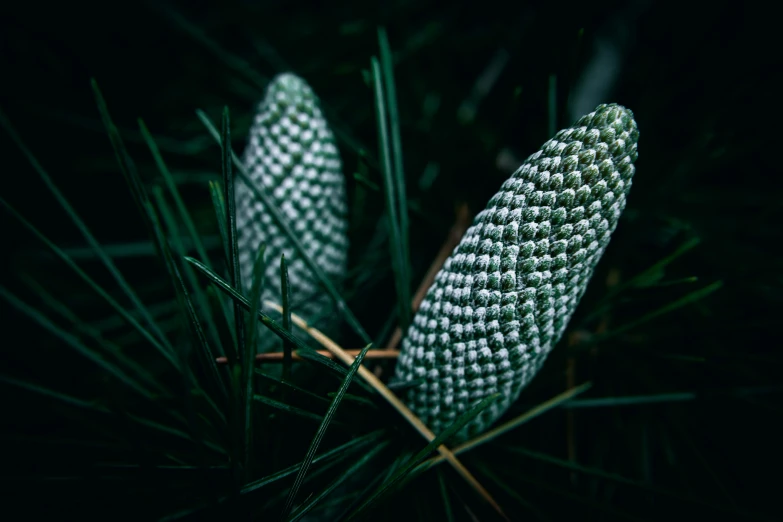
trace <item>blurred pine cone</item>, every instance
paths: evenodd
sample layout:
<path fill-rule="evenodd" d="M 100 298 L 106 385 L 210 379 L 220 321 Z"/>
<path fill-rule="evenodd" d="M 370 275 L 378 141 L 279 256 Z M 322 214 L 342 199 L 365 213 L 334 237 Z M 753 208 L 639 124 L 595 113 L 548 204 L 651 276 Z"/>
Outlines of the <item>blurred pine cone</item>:
<path fill-rule="evenodd" d="M 456 435 L 462 440 L 480 433 L 501 416 L 541 367 L 546 357 L 562 335 L 615 228 L 626 201 L 637 158 L 638 129 L 632 113 L 620 105 L 601 105 L 544 144 L 541 150 L 528 158 L 479 214 L 436 277 L 406 334 L 396 370 L 395 380 L 408 381 L 426 377 L 425 383 L 404 393 L 407 404 L 436 433 L 448 427 L 461 414 L 483 398 L 500 391 L 501 397 Z"/>
<path fill-rule="evenodd" d="M 287 73 L 279 75 L 272 80 L 260 104 L 249 134 L 249 142 L 242 159 L 253 185 L 266 193 L 281 212 L 309 255 L 339 289 L 345 277 L 348 247 L 346 194 L 342 166 L 333 135 L 319 107 L 319 101 L 307 83 L 295 75 Z M 266 267 L 262 298 L 281 302 L 280 257 L 285 254 L 289 270 L 292 310 L 323 331 L 333 334 L 332 301 L 263 203 L 241 179 L 237 179 L 235 194 L 240 269 L 245 287 L 249 290 L 252 283 L 254 262 L 261 244 L 266 244 Z M 264 330 L 259 347 L 260 351 L 270 351 L 281 341 Z"/>

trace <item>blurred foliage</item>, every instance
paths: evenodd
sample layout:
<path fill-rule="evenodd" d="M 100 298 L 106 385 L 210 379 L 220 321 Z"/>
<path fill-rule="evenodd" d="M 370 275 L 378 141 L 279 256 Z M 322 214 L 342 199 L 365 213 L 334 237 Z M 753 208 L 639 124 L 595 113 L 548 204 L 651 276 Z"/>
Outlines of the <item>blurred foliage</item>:
<path fill-rule="evenodd" d="M 221 150 L 194 113 L 200 108 L 216 122 L 224 105 L 230 107 L 232 148 L 239 154 L 266 81 L 278 72 L 293 71 L 307 80 L 321 99 L 339 140 L 352 208 L 349 305 L 372 338 L 386 339 L 396 311 L 396 294 L 388 247 L 370 72 L 370 56 L 378 55 L 377 26 L 387 28 L 394 58 L 410 221 L 411 277 L 418 285 L 449 231 L 458 201 L 477 213 L 517 165 L 550 137 L 550 128 L 571 124 L 575 93 L 592 61 L 609 49 L 619 73 L 595 103 L 612 101 L 632 109 L 640 129 L 639 160 L 626 211 L 567 334 L 509 417 L 564 391 L 570 367 L 577 383 L 593 381 L 589 394 L 465 456 L 465 462 L 515 521 L 533 517 L 551 521 L 574 513 L 591 520 L 652 520 L 676 514 L 719 516 L 734 520 L 778 517 L 776 430 L 783 364 L 777 332 L 783 292 L 780 260 L 781 180 L 775 147 L 777 98 L 774 16 L 750 4 L 715 3 L 690 13 L 675 3 L 617 1 L 602 3 L 453 3 L 446 7 L 424 1 L 320 3 L 226 2 L 198 7 L 189 3 L 17 4 L 0 7 L 0 107 L 23 140 L 106 249 L 175 345 L 186 341 L 171 287 L 120 172 L 91 92 L 89 78 L 97 78 L 113 118 L 147 188 L 166 185 L 136 123 L 141 116 L 156 141 L 211 256 L 222 272 L 222 246 L 207 182 L 221 177 Z M 104 406 L 123 402 L 126 392 L 101 369 L 80 358 L 17 309 L 3 310 L 3 491 L 17 508 L 35 514 L 150 519 L 217 496 L 232 479 L 227 467 L 159 470 L 160 454 L 184 465 L 197 466 L 174 434 L 142 428 L 130 410 L 105 418 Z M 164 360 L 4 209 L 2 285 L 82 340 L 97 331 L 162 381 L 172 378 Z M 4 176 L 0 195 L 76 260 L 98 283 L 116 293 L 116 285 L 6 132 L 0 136 Z M 492 513 L 449 468 L 421 475 L 374 514 L 374 520 L 431 519 L 492 520 Z M 306 385 L 322 402 L 295 390 L 286 401 L 317 416 L 277 413 L 258 443 L 268 458 L 259 473 L 270 474 L 301 461 L 340 381 L 324 377 Z M 392 424 L 391 444 L 372 455 L 386 466 L 423 445 L 385 405 L 345 399 L 321 445 L 323 452 Z M 314 475 L 298 498 L 319 492 L 349 466 L 344 463 Z M 254 510 L 284 499 L 293 477 L 274 483 L 257 498 Z M 29 390 L 30 382 L 86 401 L 78 409 Z M 370 438 L 345 453 L 352 464 L 375 448 Z M 478 78 L 498 70 L 486 96 L 474 95 Z M 151 423 L 182 405 L 160 402 L 160 411 L 143 410 Z M 356 349 L 362 342 L 343 324 L 342 346 Z M 664 267 L 644 273 L 685 245 L 694 245 Z M 687 296 L 707 288 L 717 290 L 691 302 Z M 365 393 L 353 383 L 348 393 Z"/>

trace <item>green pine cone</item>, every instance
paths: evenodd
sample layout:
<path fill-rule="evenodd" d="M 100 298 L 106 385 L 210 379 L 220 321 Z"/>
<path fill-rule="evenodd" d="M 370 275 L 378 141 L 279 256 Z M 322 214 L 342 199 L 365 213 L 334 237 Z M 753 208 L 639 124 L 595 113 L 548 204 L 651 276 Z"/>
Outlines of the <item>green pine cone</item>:
<path fill-rule="evenodd" d="M 341 162 L 333 135 L 320 109 L 318 99 L 305 81 L 295 75 L 286 73 L 273 78 L 258 108 L 242 161 L 254 185 L 268 195 L 299 239 L 308 254 L 339 289 L 345 276 L 348 245 L 346 192 Z M 244 284 L 248 291 L 252 283 L 253 267 L 260 245 L 266 244 L 266 266 L 262 298 L 281 302 L 280 259 L 283 253 L 288 263 L 292 310 L 318 328 L 330 332 L 332 301 L 265 206 L 239 178 L 235 192 L 239 261 Z M 259 347 L 260 351 L 270 351 L 281 342 L 277 337 L 264 332 Z"/>
<path fill-rule="evenodd" d="M 502 395 L 456 436 L 462 440 L 479 434 L 500 417 L 540 369 L 546 357 L 562 335 L 615 228 L 626 201 L 637 158 L 638 131 L 632 112 L 619 105 L 602 105 L 567 129 L 561 130 L 511 176 L 475 220 L 436 277 L 407 332 L 397 365 L 395 380 L 404 381 L 426 378 L 425 384 L 407 391 L 403 397 L 409 406 L 436 434 L 451 425 L 455 419 L 483 398 L 498 392 Z"/>

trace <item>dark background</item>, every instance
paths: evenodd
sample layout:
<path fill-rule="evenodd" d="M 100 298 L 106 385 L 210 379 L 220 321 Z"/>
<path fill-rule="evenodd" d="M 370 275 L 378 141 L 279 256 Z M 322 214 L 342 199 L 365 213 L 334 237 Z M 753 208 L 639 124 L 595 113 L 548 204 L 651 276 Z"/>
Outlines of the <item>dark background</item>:
<path fill-rule="evenodd" d="M 678 510 L 744 519 L 778 516 L 780 380 L 781 242 L 781 190 L 778 143 L 780 60 L 775 14 L 748 3 L 713 3 L 701 10 L 682 2 L 456 2 L 402 1 L 375 3 L 228 2 L 198 7 L 189 3 L 31 3 L 0 7 L 0 108 L 98 238 L 118 248 L 117 263 L 149 304 L 170 298 L 161 264 L 152 256 L 142 223 L 117 166 L 95 106 L 89 81 L 94 76 L 144 178 L 152 186 L 161 182 L 135 121 L 141 116 L 157 139 L 204 236 L 217 235 L 205 180 L 219 178 L 220 152 L 194 114 L 200 107 L 216 122 L 224 104 L 231 108 L 234 151 L 241 152 L 254 106 L 274 73 L 290 70 L 305 78 L 323 101 L 334 129 L 377 157 L 377 141 L 371 91 L 362 76 L 377 51 L 376 26 L 385 25 L 393 48 L 411 218 L 411 250 L 415 281 L 420 281 L 452 223 L 455 203 L 464 201 L 477 213 L 515 167 L 549 138 L 550 77 L 555 75 L 555 123 L 558 130 L 602 102 L 617 102 L 633 110 L 640 132 L 639 159 L 628 206 L 573 324 L 578 326 L 605 292 L 608 275 L 624 281 L 669 255 L 691 237 L 701 243 L 667 268 L 665 281 L 697 276 L 697 283 L 632 290 L 610 313 L 611 325 L 624 325 L 717 280 L 724 285 L 706 298 L 645 323 L 590 351 L 559 348 L 521 400 L 529 406 L 562 390 L 567 356 L 576 356 L 578 381 L 593 380 L 595 397 L 695 392 L 698 400 L 576 411 L 577 462 L 708 501 L 717 511 L 687 501 L 675 507 L 593 482 L 569 483 L 567 472 L 524 460 L 535 483 L 507 481 L 546 517 L 581 509 L 590 517 L 615 519 L 614 507 L 643 521 Z M 385 245 L 372 247 L 384 199 L 351 177 L 360 164 L 356 150 L 339 141 L 352 204 L 350 304 L 371 336 L 379 335 L 394 307 L 394 286 Z M 102 378 L 82 373 L 86 366 L 15 310 L 3 311 L 3 374 L 85 393 Z M 2 212 L 2 285 L 36 302 L 22 276 L 33 277 L 89 320 L 107 316 L 91 293 L 6 212 Z M 83 240 L 5 132 L 0 135 L 1 195 L 101 281 L 109 282 L 96 260 L 78 256 Z M 39 399 L 29 403 L 21 392 L 10 401 L 3 423 L 10 449 L 26 433 L 78 433 Z M 565 459 L 563 414 L 518 436 L 530 446 Z M 469 122 L 458 113 L 479 77 L 498 54 L 506 64 Z M 15 484 L 15 474 L 66 464 L 28 444 L 2 474 L 2 481 Z M 164 13 L 171 8 L 221 48 L 217 52 Z M 58 498 L 57 487 L 48 484 L 29 498 Z M 437 165 L 438 176 L 427 186 L 428 165 Z M 370 165 L 368 179 L 380 186 L 380 173 Z M 359 343 L 345 328 L 345 347 Z"/>

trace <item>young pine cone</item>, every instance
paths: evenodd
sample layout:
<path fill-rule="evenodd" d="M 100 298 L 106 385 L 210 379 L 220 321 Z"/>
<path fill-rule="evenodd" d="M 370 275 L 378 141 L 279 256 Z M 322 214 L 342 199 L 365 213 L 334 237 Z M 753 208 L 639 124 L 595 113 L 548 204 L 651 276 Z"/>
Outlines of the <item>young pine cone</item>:
<path fill-rule="evenodd" d="M 318 99 L 304 80 L 292 74 L 280 74 L 272 80 L 261 103 L 250 131 L 249 142 L 242 159 L 252 182 L 258 189 L 265 192 L 280 211 L 308 254 L 338 288 L 345 276 L 348 245 L 347 235 L 345 182 L 335 140 L 319 107 Z M 235 193 L 239 259 L 242 278 L 248 293 L 252 283 L 254 265 L 261 243 L 266 244 L 266 265 L 262 298 L 281 302 L 280 259 L 284 253 L 288 265 L 292 310 L 318 328 L 330 332 L 332 301 L 263 203 L 241 179 L 237 179 Z M 281 341 L 275 336 L 263 330 L 259 350 L 270 351 Z"/>
<path fill-rule="evenodd" d="M 501 396 L 456 435 L 463 440 L 480 433 L 500 417 L 539 370 L 546 357 L 562 335 L 615 228 L 626 201 L 637 158 L 638 131 L 632 112 L 619 105 L 601 105 L 544 144 L 540 151 L 529 157 L 478 215 L 436 277 L 407 332 L 397 365 L 395 380 L 404 381 L 426 378 L 423 384 L 406 392 L 404 398 L 413 411 L 436 433 L 448 427 L 461 414 L 483 398 L 500 391 Z"/>

